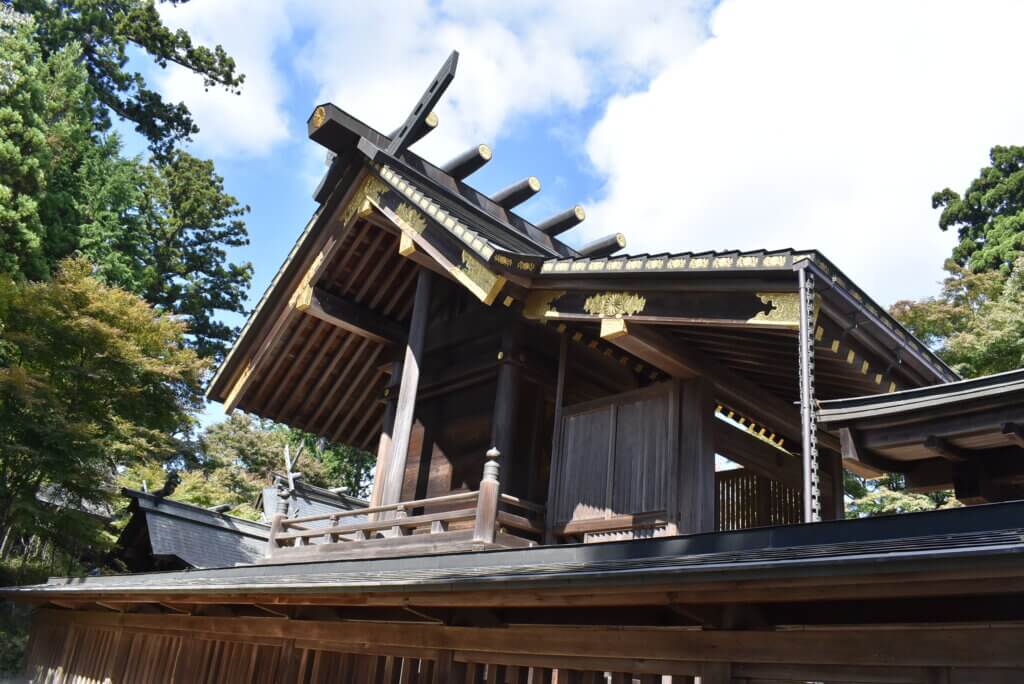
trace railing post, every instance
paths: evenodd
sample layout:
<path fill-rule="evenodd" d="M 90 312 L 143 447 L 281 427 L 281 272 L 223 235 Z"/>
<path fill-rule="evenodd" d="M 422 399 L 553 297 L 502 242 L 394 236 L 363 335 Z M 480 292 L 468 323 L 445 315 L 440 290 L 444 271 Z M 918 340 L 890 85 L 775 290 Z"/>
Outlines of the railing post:
<path fill-rule="evenodd" d="M 265 554 L 267 558 L 271 558 L 278 547 L 276 537 L 281 532 L 283 525 L 283 521 L 286 516 L 282 513 L 275 513 L 272 517 L 271 526 L 269 534 L 267 549 Z"/>
<path fill-rule="evenodd" d="M 501 455 L 497 448 L 492 447 L 487 453 L 477 501 L 477 507 L 474 531 L 474 541 L 488 543 L 493 543 L 495 538 L 498 505 L 500 488 L 499 475 L 499 459 Z"/>

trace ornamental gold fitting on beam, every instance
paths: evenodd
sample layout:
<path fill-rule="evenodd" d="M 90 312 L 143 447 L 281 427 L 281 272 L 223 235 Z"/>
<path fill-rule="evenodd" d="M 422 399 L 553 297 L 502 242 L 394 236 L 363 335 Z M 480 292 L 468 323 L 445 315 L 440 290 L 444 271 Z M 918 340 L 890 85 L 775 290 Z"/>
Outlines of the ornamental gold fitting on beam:
<path fill-rule="evenodd" d="M 587 313 L 605 318 L 615 318 L 642 313 L 646 305 L 646 299 L 638 293 L 620 292 L 608 292 L 596 294 L 587 298 L 582 309 Z"/>

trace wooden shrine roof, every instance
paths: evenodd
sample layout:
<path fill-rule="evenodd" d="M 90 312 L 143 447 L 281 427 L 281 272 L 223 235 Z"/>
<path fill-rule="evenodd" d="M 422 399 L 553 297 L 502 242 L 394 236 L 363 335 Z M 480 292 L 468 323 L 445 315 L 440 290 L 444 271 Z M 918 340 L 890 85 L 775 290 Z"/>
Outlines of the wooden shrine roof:
<path fill-rule="evenodd" d="M 270 532 L 269 525 L 240 518 L 186 503 L 158 497 L 137 490 L 123 489 L 122 494 L 132 500 L 129 507 L 132 517 L 117 542 L 124 547 L 137 547 L 139 534 L 144 537 L 152 554 L 157 557 L 178 559 L 184 565 L 195 568 L 221 567 L 255 562 L 265 555 Z"/>
<path fill-rule="evenodd" d="M 627 317 L 641 323 L 658 323 L 668 339 L 694 348 L 736 373 L 776 390 L 783 402 L 796 401 L 796 268 L 813 273 L 821 303 L 816 348 L 818 395 L 827 399 L 953 382 L 958 376 L 816 250 L 770 250 L 600 256 L 624 243 L 619 236 L 597 251 L 577 250 L 414 152 L 394 138 L 374 129 L 329 103 L 316 107 L 308 123 L 309 136 L 336 156 L 315 196 L 320 205 L 250 317 L 208 388 L 209 399 L 303 429 L 333 441 L 370 448 L 378 435 L 389 371 L 408 328 L 417 268 L 430 268 L 459 284 L 486 305 L 502 305 L 529 320 L 555 324 L 558 332 L 602 350 L 629 368 L 645 368 L 645 381 L 666 377 L 623 350 L 600 339 L 601 312 L 588 299 L 634 295 L 650 309 Z M 672 312 L 681 304 L 693 310 L 683 317 Z"/>

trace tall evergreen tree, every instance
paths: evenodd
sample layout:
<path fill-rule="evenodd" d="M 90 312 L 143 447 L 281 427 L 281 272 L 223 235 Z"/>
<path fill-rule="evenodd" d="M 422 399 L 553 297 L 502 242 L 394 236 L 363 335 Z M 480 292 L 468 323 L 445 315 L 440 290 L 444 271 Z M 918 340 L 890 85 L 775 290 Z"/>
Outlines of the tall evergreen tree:
<path fill-rule="evenodd" d="M 1012 270 L 1017 259 L 1024 254 L 1024 146 L 994 146 L 990 152 L 991 165 L 984 167 L 962 195 L 948 188 L 935 193 L 932 199 L 933 207 L 943 209 L 939 222 L 941 230 L 956 227 L 960 241 L 953 251 L 953 258 L 959 266 L 969 268 L 976 273 L 996 271 L 1006 275 Z"/>
<path fill-rule="evenodd" d="M 210 48 L 194 44 L 185 30 L 172 30 L 165 25 L 153 0 L 2 0 L 17 11 L 34 16 L 34 37 L 47 58 L 73 45 L 79 47 L 80 61 L 86 70 L 89 82 L 102 106 L 93 111 L 98 130 L 109 129 L 111 114 L 134 123 L 136 130 L 147 139 L 153 152 L 159 156 L 166 156 L 180 143 L 189 139 L 198 130 L 185 103 L 168 103 L 160 93 L 149 88 L 142 74 L 129 68 L 129 50 L 135 48 L 147 54 L 163 69 L 170 63 L 182 66 L 201 77 L 206 87 L 221 87 L 236 93 L 244 81 L 244 75 L 237 73 L 235 62 L 220 45 Z M 189 0 L 162 0 L 174 5 L 183 4 Z"/>
<path fill-rule="evenodd" d="M 229 262 L 226 249 L 248 244 L 243 216 L 249 209 L 225 192 L 222 180 L 211 163 L 176 149 L 150 161 L 121 157 L 121 139 L 96 128 L 97 111 L 101 109 L 78 43 L 73 42 L 49 54 L 36 42 L 40 32 L 34 19 L 8 10 L 0 13 L 0 62 L 9 67 L 0 79 L 0 271 L 31 280 L 47 279 L 58 261 L 76 252 L 90 258 L 105 281 L 136 293 L 165 310 L 183 317 L 189 325 L 190 341 L 202 355 L 219 358 L 236 331 L 216 319 L 218 311 L 243 312 L 245 292 L 251 280 L 251 265 Z"/>

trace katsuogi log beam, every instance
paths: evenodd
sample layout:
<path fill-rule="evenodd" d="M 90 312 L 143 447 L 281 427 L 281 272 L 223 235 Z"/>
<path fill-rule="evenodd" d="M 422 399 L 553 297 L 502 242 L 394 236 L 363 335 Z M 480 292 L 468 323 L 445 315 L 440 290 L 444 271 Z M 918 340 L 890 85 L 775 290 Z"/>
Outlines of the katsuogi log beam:
<path fill-rule="evenodd" d="M 584 257 L 599 258 L 608 256 L 625 247 L 626 243 L 625 236 L 621 233 L 614 233 L 591 242 L 579 249 L 580 254 Z"/>
<path fill-rule="evenodd" d="M 541 187 L 540 180 L 533 176 L 530 176 L 496 193 L 492 198 L 493 201 L 507 210 L 509 210 L 524 202 L 540 191 Z"/>
<path fill-rule="evenodd" d="M 553 237 L 563 233 L 581 223 L 585 218 L 585 212 L 582 206 L 577 205 L 560 213 L 548 219 L 537 226 L 541 231 L 548 235 Z"/>
<path fill-rule="evenodd" d="M 484 166 L 492 157 L 491 148 L 485 144 L 480 144 L 464 152 L 448 162 L 441 168 L 444 172 L 458 180 L 463 180 Z"/>
<path fill-rule="evenodd" d="M 427 116 L 417 123 L 416 127 L 408 132 L 405 138 L 405 145 L 410 146 L 437 128 L 439 122 L 439 118 L 435 112 L 429 112 Z M 393 139 L 401 133 L 401 127 L 391 132 L 388 137 Z"/>

